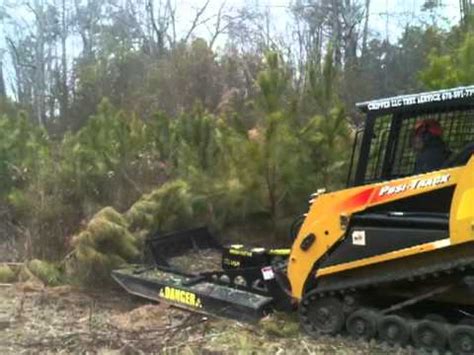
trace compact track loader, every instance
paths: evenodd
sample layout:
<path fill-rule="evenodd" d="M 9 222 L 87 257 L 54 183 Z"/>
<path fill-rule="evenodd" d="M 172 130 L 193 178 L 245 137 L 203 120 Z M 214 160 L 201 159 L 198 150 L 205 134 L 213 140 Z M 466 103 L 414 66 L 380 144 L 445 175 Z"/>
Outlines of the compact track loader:
<path fill-rule="evenodd" d="M 273 310 L 298 310 L 302 328 L 313 336 L 344 334 L 363 339 L 376 338 L 393 345 L 403 346 L 409 343 L 426 350 L 443 352 L 448 349 L 457 354 L 474 354 L 474 86 L 364 102 L 356 106 L 367 116 L 365 126 L 355 137 L 347 188 L 336 192 L 320 190 L 311 196 L 309 210 L 294 228 L 292 249 L 249 248 L 241 245 L 221 246 L 205 228 L 162 236 L 157 234 L 148 240 L 155 263 L 149 266 L 141 265 L 114 271 L 112 276 L 130 293 L 155 300 L 162 299 L 197 311 L 248 320 L 256 319 Z M 416 173 L 419 157 L 414 142 L 414 134 L 424 125 L 419 122 L 435 122 L 436 133 L 445 148 L 443 157 L 435 157 L 441 163 L 420 173 Z M 196 255 L 213 250 L 220 256 L 220 264 L 210 271 L 183 269 L 183 262 L 173 264 L 168 261 L 190 250 Z"/>

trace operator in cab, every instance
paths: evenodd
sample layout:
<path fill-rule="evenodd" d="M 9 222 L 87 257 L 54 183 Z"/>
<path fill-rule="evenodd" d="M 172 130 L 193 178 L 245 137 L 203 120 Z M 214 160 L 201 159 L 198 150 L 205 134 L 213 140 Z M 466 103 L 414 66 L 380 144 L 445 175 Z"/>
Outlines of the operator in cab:
<path fill-rule="evenodd" d="M 442 138 L 443 130 L 439 122 L 433 119 L 426 119 L 416 123 L 415 128 L 413 142 L 413 147 L 415 151 L 416 160 L 415 161 L 415 174 L 420 174 L 440 169 L 448 158 L 450 154 L 449 150 Z"/>

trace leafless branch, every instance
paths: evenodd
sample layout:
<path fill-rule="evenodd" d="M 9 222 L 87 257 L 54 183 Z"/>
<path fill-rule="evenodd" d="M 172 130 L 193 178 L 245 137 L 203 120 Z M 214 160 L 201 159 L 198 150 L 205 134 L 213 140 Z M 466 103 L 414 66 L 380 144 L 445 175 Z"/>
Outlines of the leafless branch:
<path fill-rule="evenodd" d="M 28 9 L 34 14 L 37 20 L 39 19 L 39 15 L 37 11 L 35 11 L 37 10 L 33 8 L 29 2 L 28 2 L 25 4 Z"/>
<path fill-rule="evenodd" d="M 153 0 L 148 0 L 146 6 L 148 10 L 152 26 L 156 36 L 157 37 L 158 47 L 159 50 L 162 50 L 164 46 L 164 37 L 167 31 L 169 24 L 169 22 L 167 18 L 166 21 L 161 21 L 163 20 L 162 16 L 159 16 L 158 21 L 160 21 L 159 25 L 156 20 L 154 11 Z"/>
<path fill-rule="evenodd" d="M 226 0 L 225 2 L 224 0 L 219 8 L 217 15 L 215 27 L 211 39 L 209 43 L 209 47 L 212 49 L 219 35 L 223 33 L 227 29 L 229 25 L 228 23 L 223 26 L 222 25 L 222 14 L 226 4 Z"/>
<path fill-rule="evenodd" d="M 171 46 L 174 47 L 176 43 L 176 37 L 177 39 L 176 30 L 176 7 L 173 7 L 171 4 L 171 0 L 168 0 L 167 3 L 167 9 L 169 12 L 169 16 L 171 20 L 172 32 L 171 40 L 170 41 Z"/>
<path fill-rule="evenodd" d="M 194 31 L 198 26 L 202 24 L 202 22 L 200 22 L 200 19 L 203 14 L 206 10 L 210 2 L 210 0 L 207 0 L 205 4 L 197 11 L 192 23 L 192 24 L 189 30 L 184 38 L 184 42 L 187 42 Z"/>
<path fill-rule="evenodd" d="M 21 63 L 20 60 L 20 56 L 17 48 L 15 44 L 11 38 L 10 37 L 6 37 L 6 40 L 8 44 L 13 52 L 15 59 L 15 61 L 18 66 L 27 67 L 31 68 L 32 69 L 36 69 L 36 66 L 32 65 L 28 63 Z"/>

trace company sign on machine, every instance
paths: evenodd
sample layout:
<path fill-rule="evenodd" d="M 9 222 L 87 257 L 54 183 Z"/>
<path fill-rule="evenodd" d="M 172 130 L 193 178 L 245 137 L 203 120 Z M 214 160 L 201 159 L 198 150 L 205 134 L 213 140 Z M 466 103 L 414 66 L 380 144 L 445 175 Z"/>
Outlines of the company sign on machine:
<path fill-rule="evenodd" d="M 384 100 L 369 102 L 368 104 L 368 108 L 370 111 L 377 110 L 395 108 L 399 107 L 406 106 L 436 102 L 441 102 L 456 99 L 461 99 L 465 98 L 474 97 L 474 90 L 473 86 L 468 88 L 462 88 L 454 90 L 446 91 L 442 91 L 434 93 L 415 95 L 417 96 L 402 96 Z"/>
<path fill-rule="evenodd" d="M 396 185 L 388 185 L 384 186 L 380 189 L 379 196 L 385 196 L 392 195 L 400 193 L 407 191 L 414 190 L 422 188 L 433 187 L 445 184 L 450 181 L 451 175 L 446 173 L 445 175 L 441 175 L 436 177 L 425 179 L 414 179 L 407 183 Z"/>

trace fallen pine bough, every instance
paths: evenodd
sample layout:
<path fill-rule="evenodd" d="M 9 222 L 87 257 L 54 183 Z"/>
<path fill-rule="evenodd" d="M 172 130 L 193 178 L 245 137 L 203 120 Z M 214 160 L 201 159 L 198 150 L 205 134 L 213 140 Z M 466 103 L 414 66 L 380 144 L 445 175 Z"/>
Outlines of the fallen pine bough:
<path fill-rule="evenodd" d="M 110 282 L 110 272 L 128 263 L 138 262 L 143 253 L 143 247 L 145 239 L 151 232 L 173 226 L 181 219 L 190 220 L 189 186 L 185 182 L 177 180 L 167 183 L 150 193 L 143 196 L 123 214 L 110 207 L 106 207 L 94 215 L 87 225 L 85 229 L 73 238 L 73 250 L 68 257 L 66 263 L 66 272 L 69 277 L 84 285 L 104 284 Z"/>

